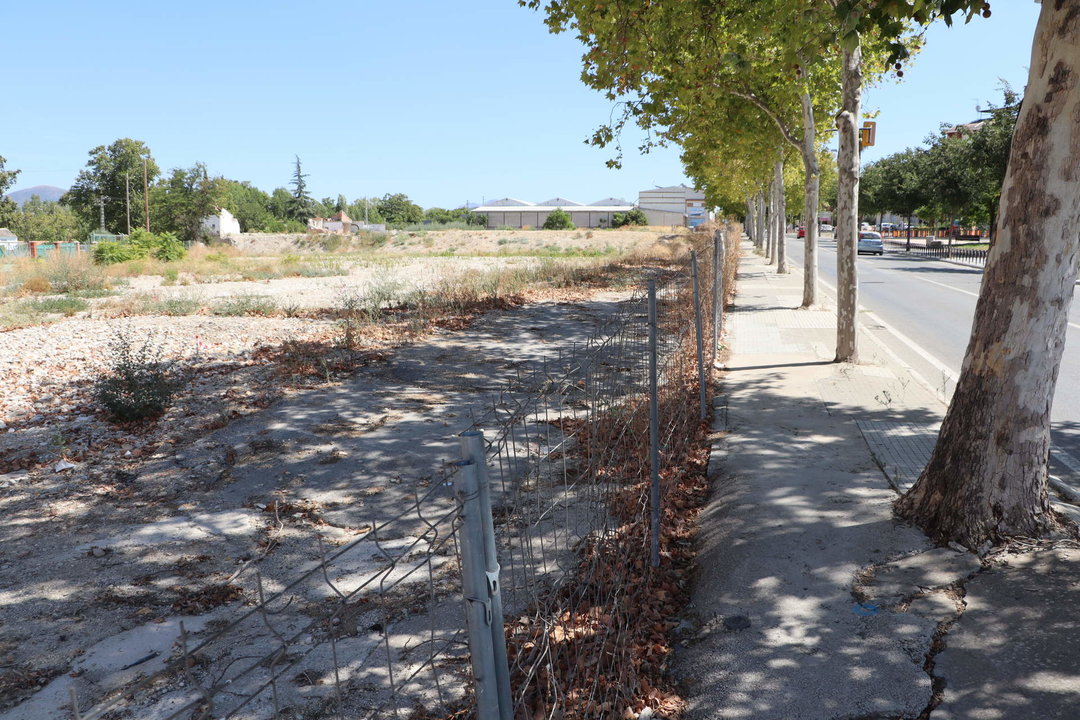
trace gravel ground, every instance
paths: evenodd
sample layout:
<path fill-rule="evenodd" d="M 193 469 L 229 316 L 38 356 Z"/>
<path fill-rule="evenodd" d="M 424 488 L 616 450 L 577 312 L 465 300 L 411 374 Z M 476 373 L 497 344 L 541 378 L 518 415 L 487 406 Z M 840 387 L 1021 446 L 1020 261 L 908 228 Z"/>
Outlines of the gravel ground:
<path fill-rule="evenodd" d="M 206 283 L 194 285 L 163 285 L 161 276 L 135 277 L 128 286 L 130 292 L 151 293 L 158 298 L 191 298 L 210 304 L 217 299 L 247 295 L 263 296 L 305 308 L 339 307 L 344 297 L 351 293 L 367 294 L 375 287 L 403 295 L 414 289 L 431 289 L 440 283 L 453 280 L 471 272 L 481 272 L 498 268 L 522 268 L 536 265 L 541 261 L 534 257 L 481 258 L 475 257 L 430 257 L 426 258 L 387 258 L 376 260 L 350 261 L 347 275 L 314 278 L 292 277 L 255 282 L 245 281 Z"/>
<path fill-rule="evenodd" d="M 363 492 L 339 490 L 333 478 L 351 463 L 343 436 L 327 442 L 325 427 L 344 422 L 363 440 L 378 428 L 404 424 L 425 436 L 442 437 L 466 421 L 460 405 L 466 397 L 486 398 L 523 364 L 583 338 L 607 309 L 584 312 L 565 300 L 584 298 L 588 291 L 560 290 L 538 294 L 548 301 L 487 317 L 461 336 L 446 330 L 399 352 L 405 329 L 370 328 L 348 361 L 367 370 L 347 381 L 356 389 L 344 394 L 338 378 L 282 377 L 279 350 L 288 341 L 332 343 L 339 331 L 334 321 L 299 317 L 154 316 L 104 317 L 100 309 L 49 324 L 0 333 L 0 517 L 0 676 L 0 720 L 63 718 L 68 686 L 74 681 L 91 700 L 101 689 L 89 668 L 115 642 L 136 661 L 143 645 L 130 634 L 175 633 L 176 592 L 223 582 L 266 534 L 266 513 L 250 497 L 272 498 L 264 484 L 298 493 L 298 464 L 312 477 L 324 472 L 332 491 L 311 489 L 304 502 L 375 512 L 377 493 L 387 492 L 388 509 L 398 507 L 387 488 L 396 488 L 393 470 L 416 450 L 410 446 L 379 456 L 388 469 L 364 459 L 364 473 L 392 478 Z M 152 280 L 136 280 L 126 291 L 171 294 L 199 293 L 208 299 L 240 294 L 264 295 L 309 308 L 338 307 L 343 293 L 380 283 L 419 287 L 472 270 L 538 261 L 530 258 L 438 258 L 358 264 L 348 276 L 160 287 Z M 138 343 L 147 338 L 189 378 L 172 407 L 156 422 L 131 427 L 108 422 L 92 395 L 93 379 L 101 373 L 118 330 Z M 291 402 L 313 415 L 301 441 L 267 423 Z M 223 597 L 186 620 L 196 630 L 236 604 L 235 598 Z M 342 521 L 318 526 L 331 543 L 356 534 L 359 523 Z M 108 680 L 120 678 L 115 659 Z M 263 440 L 283 432 L 281 443 Z M 337 411 L 328 421 L 314 414 Z"/>

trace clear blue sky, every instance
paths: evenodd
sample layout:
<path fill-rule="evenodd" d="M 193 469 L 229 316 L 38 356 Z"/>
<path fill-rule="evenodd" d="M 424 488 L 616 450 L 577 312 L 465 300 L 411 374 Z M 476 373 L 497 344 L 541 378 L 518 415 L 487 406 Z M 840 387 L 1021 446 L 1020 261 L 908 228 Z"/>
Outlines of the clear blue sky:
<path fill-rule="evenodd" d="M 295 154 L 301 157 L 312 195 L 359 197 L 402 191 L 423 206 L 452 206 L 509 196 L 538 202 L 559 195 L 587 203 L 613 195 L 635 200 L 638 190 L 685 181 L 676 149 L 660 150 L 642 158 L 636 154 L 637 137 L 627 138 L 624 169 L 610 171 L 603 163 L 611 154 L 582 142 L 612 111 L 608 101 L 579 82 L 581 47 L 569 36 L 550 36 L 539 15 L 507 0 L 481 2 L 316 0 L 307 1 L 191 0 L 180 3 L 62 0 L 58 2 L 7 2 L 0 8 L 6 100 L 0 118 L 0 155 L 22 173 L 14 189 L 38 185 L 69 186 L 93 147 L 127 136 L 147 142 L 162 169 L 206 163 L 211 173 L 248 181 L 268 191 L 288 183 Z M 920 142 L 940 124 L 976 118 L 975 105 L 999 99 L 999 76 L 1023 89 L 1038 5 L 1030 0 L 996 0 L 992 19 L 931 31 L 928 46 L 897 85 L 889 84 L 868 92 L 866 109 L 879 109 L 878 146 L 863 154 L 866 161 Z"/>

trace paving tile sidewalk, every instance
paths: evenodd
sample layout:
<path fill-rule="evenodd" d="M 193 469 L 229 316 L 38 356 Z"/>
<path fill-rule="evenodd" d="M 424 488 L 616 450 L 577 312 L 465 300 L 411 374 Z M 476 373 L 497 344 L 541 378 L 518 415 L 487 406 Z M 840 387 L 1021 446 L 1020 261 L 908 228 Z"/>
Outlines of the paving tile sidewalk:
<path fill-rule="evenodd" d="M 1063 544 L 985 561 L 971 554 L 933 547 L 918 530 L 895 521 L 890 510 L 898 488 L 915 478 L 929 452 L 944 409 L 931 391 L 911 381 L 898 366 L 835 364 L 835 309 L 800 310 L 801 275 L 778 275 L 747 247 L 741 264 L 737 298 L 726 334 L 731 352 L 718 401 L 717 430 L 727 431 L 713 455 L 714 494 L 702 518 L 702 543 L 690 627 L 672 666 L 690 702 L 689 718 L 934 718 L 1080 718 L 1080 654 L 1072 651 L 1080 639 L 1080 551 Z M 882 358 L 888 354 L 865 346 L 863 357 Z"/>

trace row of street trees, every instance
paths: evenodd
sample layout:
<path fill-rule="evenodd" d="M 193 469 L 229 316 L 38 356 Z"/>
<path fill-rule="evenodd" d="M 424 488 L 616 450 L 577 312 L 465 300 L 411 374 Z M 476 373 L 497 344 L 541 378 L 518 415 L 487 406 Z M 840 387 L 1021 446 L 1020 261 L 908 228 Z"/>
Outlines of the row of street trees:
<path fill-rule="evenodd" d="M 927 147 L 908 149 L 885 157 L 864 167 L 860 184 L 860 215 L 867 217 L 891 212 L 909 219 L 914 216 L 939 224 L 957 220 L 966 225 L 987 225 L 994 228 L 1013 135 L 1019 113 L 1019 97 L 1006 86 L 1002 106 L 988 109 L 988 117 L 971 127 L 952 128 L 944 126 L 939 134 L 927 139 Z"/>
<path fill-rule="evenodd" d="M 289 187 L 279 187 L 269 194 L 249 183 L 211 175 L 203 162 L 163 173 L 147 145 L 139 140 L 124 138 L 90 149 L 88 162 L 66 194 L 56 203 L 33 198 L 20 209 L 2 194 L 14 183 L 19 170 L 4 170 L 4 159 L 0 157 L 0 227 L 10 227 L 23 240 L 65 240 L 79 238 L 103 225 L 108 232 L 126 234 L 137 228 L 173 233 L 182 240 L 199 240 L 202 219 L 222 208 L 234 214 L 245 232 L 305 232 L 309 217 L 328 217 L 342 211 L 354 220 L 398 226 L 425 222 L 483 225 L 487 220 L 466 209 L 421 208 L 402 193 L 388 193 L 380 198 L 359 198 L 349 203 L 344 196 L 316 200 L 309 195 L 300 157 L 296 157 Z"/>
<path fill-rule="evenodd" d="M 542 10 L 552 32 L 573 31 L 585 47 L 582 78 L 623 109 L 616 121 L 595 131 L 593 143 L 617 146 L 622 127 L 631 122 L 650 132 L 648 141 L 678 143 L 687 171 L 715 205 L 732 208 L 745 203 L 748 229 L 781 273 L 786 270 L 783 234 L 783 164 L 797 158 L 803 165 L 806 237 L 804 307 L 817 302 L 816 224 L 820 173 L 818 125 L 826 118 L 834 120 L 838 136 L 836 232 L 838 259 L 837 361 L 858 362 L 856 246 L 861 172 L 858 139 L 863 84 L 891 72 L 902 76 L 904 62 L 918 46 L 921 29 L 933 21 L 992 15 L 987 0 L 821 0 L 727 0 L 722 3 L 670 0 L 630 3 L 613 0 L 519 0 L 519 4 Z M 1078 262 L 1079 194 L 1074 121 L 1080 114 L 1080 0 L 1043 2 L 1024 102 L 1018 116 L 997 213 L 997 239 L 989 255 L 972 337 L 956 392 L 931 461 L 912 489 L 897 503 L 897 511 L 937 539 L 977 547 L 1013 534 L 1039 535 L 1057 523 L 1048 502 L 1049 413 Z"/>

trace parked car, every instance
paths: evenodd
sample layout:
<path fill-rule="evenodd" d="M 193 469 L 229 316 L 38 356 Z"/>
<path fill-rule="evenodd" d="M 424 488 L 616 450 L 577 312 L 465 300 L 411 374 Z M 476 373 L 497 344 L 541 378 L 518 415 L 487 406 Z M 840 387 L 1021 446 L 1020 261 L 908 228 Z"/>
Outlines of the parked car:
<path fill-rule="evenodd" d="M 879 230 L 884 231 L 891 231 L 896 229 L 896 225 L 892 223 L 882 222 L 879 227 Z"/>
<path fill-rule="evenodd" d="M 860 231 L 857 247 L 857 254 L 862 254 L 864 253 L 882 255 L 884 254 L 884 244 L 880 233 L 871 231 Z"/>
<path fill-rule="evenodd" d="M 805 236 L 805 229 L 803 226 L 799 226 L 796 230 L 797 238 L 804 238 Z"/>
<path fill-rule="evenodd" d="M 820 226 L 820 231 L 824 233 L 825 232 L 834 232 L 834 225 L 827 223 L 822 223 Z"/>

